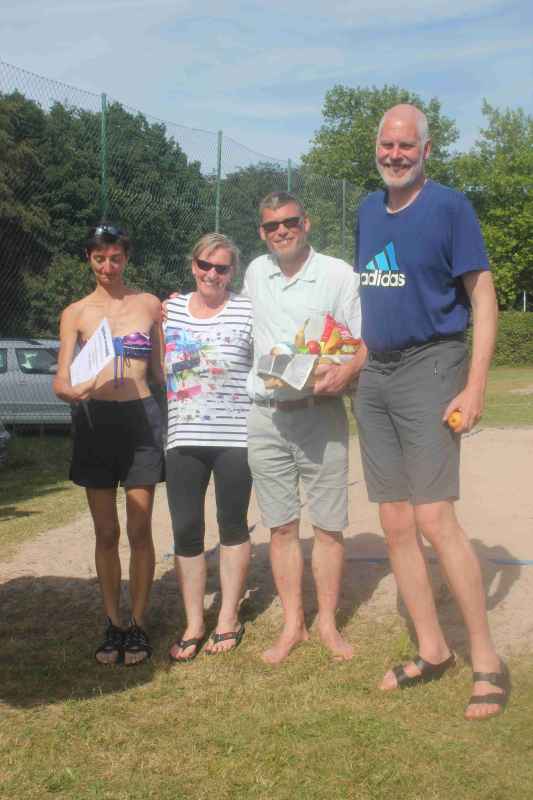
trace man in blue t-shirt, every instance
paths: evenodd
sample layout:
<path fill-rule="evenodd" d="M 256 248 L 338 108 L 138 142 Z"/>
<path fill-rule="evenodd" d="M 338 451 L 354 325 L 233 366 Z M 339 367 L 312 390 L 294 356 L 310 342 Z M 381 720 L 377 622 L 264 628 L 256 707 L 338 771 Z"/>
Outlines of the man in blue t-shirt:
<path fill-rule="evenodd" d="M 371 194 L 361 202 L 355 238 L 355 269 L 361 277 L 362 336 L 368 351 L 355 402 L 365 479 L 370 501 L 380 503 L 380 520 L 386 536 L 393 570 L 418 636 L 420 655 L 405 667 L 397 666 L 383 677 L 381 689 L 402 688 L 455 673 L 455 655 L 449 650 L 439 624 L 418 529 L 433 546 L 470 634 L 475 688 L 465 714 L 468 719 L 487 719 L 503 712 L 510 690 L 509 672 L 494 650 L 488 626 L 483 585 L 477 556 L 455 517 L 454 502 L 459 496 L 459 434 L 469 431 L 482 416 L 484 393 L 497 330 L 497 306 L 488 259 L 476 215 L 466 196 L 426 178 L 423 168 L 431 149 L 426 116 L 412 105 L 399 105 L 388 111 L 380 122 L 376 146 L 376 167 L 388 188 Z M 472 309 L 473 351 L 470 369 L 464 335 Z M 446 422 L 452 411 L 460 410 L 463 419 L 454 434 Z"/>

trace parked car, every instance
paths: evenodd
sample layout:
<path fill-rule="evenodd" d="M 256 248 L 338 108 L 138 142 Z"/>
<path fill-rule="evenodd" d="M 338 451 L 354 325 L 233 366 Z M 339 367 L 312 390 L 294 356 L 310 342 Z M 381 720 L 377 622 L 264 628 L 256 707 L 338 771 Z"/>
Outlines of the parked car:
<path fill-rule="evenodd" d="M 0 421 L 0 465 L 6 456 L 11 442 L 11 437 L 9 433 L 5 429 L 2 423 Z"/>
<path fill-rule="evenodd" d="M 55 339 L 0 339 L 0 420 L 5 425 L 71 425 L 71 413 L 69 405 L 58 399 L 54 393 L 53 384 L 57 368 L 60 342 Z"/>

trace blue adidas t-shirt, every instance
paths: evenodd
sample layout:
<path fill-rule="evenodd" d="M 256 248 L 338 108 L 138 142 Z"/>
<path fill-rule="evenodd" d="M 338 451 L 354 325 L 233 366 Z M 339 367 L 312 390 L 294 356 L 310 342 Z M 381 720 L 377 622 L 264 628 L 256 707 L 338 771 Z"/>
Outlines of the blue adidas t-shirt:
<path fill-rule="evenodd" d="M 439 337 L 464 332 L 469 322 L 470 302 L 461 277 L 465 272 L 491 269 L 476 214 L 470 202 L 464 195 L 428 179 L 421 192 L 409 206 L 395 213 L 387 212 L 388 189 L 374 192 L 363 200 L 360 206 L 355 238 L 355 269 L 361 276 L 362 338 L 369 349 L 380 352 L 405 349 Z"/>

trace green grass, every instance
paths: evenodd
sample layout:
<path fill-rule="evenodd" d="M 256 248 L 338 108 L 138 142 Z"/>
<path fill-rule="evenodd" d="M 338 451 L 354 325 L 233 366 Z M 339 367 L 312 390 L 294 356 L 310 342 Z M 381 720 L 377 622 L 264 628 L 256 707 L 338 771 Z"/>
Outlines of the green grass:
<path fill-rule="evenodd" d="M 347 623 L 344 634 L 357 645 L 357 656 L 351 663 L 335 664 L 315 638 L 296 649 L 287 661 L 275 667 L 262 664 L 260 654 L 279 631 L 279 621 L 267 609 L 245 602 L 241 611 L 248 630 L 239 649 L 228 656 L 207 658 L 204 653 L 187 666 L 171 665 L 166 655 L 184 619 L 171 619 L 170 609 L 154 611 L 147 622 L 155 649 L 153 660 L 134 669 L 97 667 L 91 654 L 102 622 L 88 600 L 94 594 L 89 582 L 56 582 L 37 595 L 28 592 L 24 578 L 1 590 L 8 609 L 0 621 L 3 643 L 0 658 L 0 797 L 35 800 L 50 796 L 80 800 L 94 798 L 120 800 L 228 799 L 257 798 L 264 800 L 426 800 L 522 800 L 531 796 L 533 732 L 530 722 L 533 701 L 532 658 L 510 659 L 516 689 L 506 715 L 490 723 L 474 725 L 461 719 L 471 688 L 471 670 L 464 665 L 458 677 L 405 692 L 381 693 L 377 687 L 380 676 L 391 665 L 415 652 L 403 624 L 397 617 L 370 619 L 355 614 Z M 212 611 L 207 622 L 216 624 Z"/>
<path fill-rule="evenodd" d="M 68 478 L 72 447 L 70 436 L 38 435 L 25 435 L 13 431 L 12 442 L 7 457 L 0 468 L 0 555 L 5 556 L 11 552 L 14 546 L 36 532 L 42 532 L 73 520 L 80 511 L 86 509 L 86 497 L 83 489 L 72 484 Z"/>

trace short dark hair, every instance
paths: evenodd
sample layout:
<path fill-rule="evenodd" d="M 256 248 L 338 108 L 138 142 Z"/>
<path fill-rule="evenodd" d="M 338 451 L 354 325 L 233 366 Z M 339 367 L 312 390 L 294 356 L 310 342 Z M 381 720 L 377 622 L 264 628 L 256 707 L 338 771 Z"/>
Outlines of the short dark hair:
<path fill-rule="evenodd" d="M 103 223 L 93 226 L 89 229 L 83 243 L 83 248 L 89 258 L 93 250 L 102 249 L 116 243 L 120 243 L 126 256 L 130 255 L 131 249 L 131 238 L 125 227 L 117 223 Z M 112 233 L 109 229 L 114 229 L 118 233 Z"/>
<path fill-rule="evenodd" d="M 279 191 L 270 194 L 261 201 L 259 208 L 259 217 L 262 222 L 262 215 L 264 210 L 276 210 L 291 203 L 295 204 L 298 208 L 300 215 L 305 216 L 305 211 L 303 203 L 297 195 L 286 191 Z"/>

